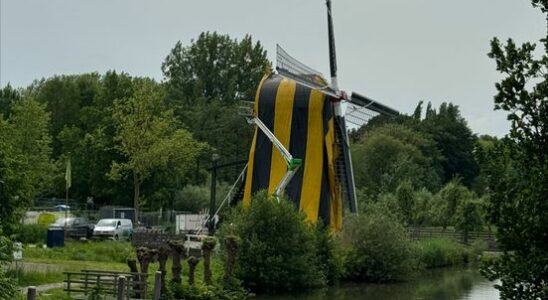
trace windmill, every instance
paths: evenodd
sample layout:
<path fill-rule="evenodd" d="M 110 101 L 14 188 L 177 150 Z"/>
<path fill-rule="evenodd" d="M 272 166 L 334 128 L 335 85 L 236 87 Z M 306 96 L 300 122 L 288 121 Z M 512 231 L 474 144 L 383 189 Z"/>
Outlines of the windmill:
<path fill-rule="evenodd" d="M 351 155 L 349 148 L 348 129 L 347 122 L 356 127 L 362 126 L 372 117 L 376 115 L 382 115 L 390 117 L 394 117 L 398 115 L 398 111 L 389 107 L 370 98 L 352 91 L 350 96 L 345 92 L 339 89 L 337 77 L 337 63 L 333 21 L 331 4 L 331 0 L 326 1 L 328 25 L 328 36 L 330 71 L 330 84 L 326 84 L 324 80 L 317 80 L 323 77 L 321 73 L 310 68 L 292 57 L 278 45 L 277 48 L 277 70 L 281 75 L 295 80 L 300 83 L 321 91 L 330 97 L 330 100 L 333 104 L 333 109 L 335 116 L 336 131 L 335 135 L 336 139 L 336 143 L 342 155 L 337 159 L 337 176 L 339 179 L 343 190 L 343 194 L 349 209 L 352 212 L 357 212 L 357 204 L 353 171 L 351 160 Z"/>
<path fill-rule="evenodd" d="M 277 45 L 276 73 L 268 74 L 260 81 L 254 102 L 245 102 L 240 112 L 256 128 L 249 155 L 248 163 L 215 214 L 221 209 L 224 203 L 243 199 L 244 205 L 248 205 L 252 194 L 263 188 L 278 197 L 284 194 L 314 222 L 320 218 L 336 230 L 342 226 L 343 203 L 350 212 L 357 213 L 358 209 L 348 134 L 348 123 L 359 128 L 375 115 L 394 117 L 398 115 L 398 111 L 353 91 L 350 96 L 339 88 L 337 80 L 337 66 L 331 0 L 326 0 L 329 38 L 330 83 L 325 79 L 321 73 L 311 68 L 289 55 L 281 46 Z"/>

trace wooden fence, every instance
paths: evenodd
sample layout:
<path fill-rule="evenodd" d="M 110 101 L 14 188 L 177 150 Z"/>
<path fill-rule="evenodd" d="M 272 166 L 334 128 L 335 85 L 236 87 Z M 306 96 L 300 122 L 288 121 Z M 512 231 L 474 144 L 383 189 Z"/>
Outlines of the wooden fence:
<path fill-rule="evenodd" d="M 167 245 L 168 241 L 173 240 L 183 240 L 187 256 L 191 255 L 197 257 L 201 257 L 201 250 L 202 240 L 208 235 L 180 234 L 176 234 L 166 233 L 160 230 L 152 230 L 137 230 L 133 233 L 131 242 L 134 247 L 146 247 L 154 249 L 157 249 L 163 246 Z"/>
<path fill-rule="evenodd" d="M 456 241 L 460 243 L 464 243 L 464 236 L 463 232 L 440 228 L 423 228 L 418 227 L 414 228 L 409 228 L 407 229 L 410 235 L 413 240 L 421 240 L 437 238 L 441 238 L 450 239 Z M 468 243 L 471 243 L 477 240 L 481 240 L 485 242 L 489 251 L 497 251 L 499 250 L 497 242 L 494 234 L 488 231 L 472 231 L 468 233 Z"/>
<path fill-rule="evenodd" d="M 139 273 L 97 270 L 83 270 L 80 272 L 64 272 L 66 279 L 64 280 L 65 286 L 64 290 L 71 296 L 71 293 L 83 295 L 84 299 L 95 291 L 105 295 L 114 297 L 118 295 L 122 292 L 125 296 L 124 299 L 131 299 L 135 298 L 135 295 L 146 295 L 147 285 L 147 278 L 148 274 L 144 273 Z M 119 280 L 123 276 L 123 283 L 121 288 Z"/>

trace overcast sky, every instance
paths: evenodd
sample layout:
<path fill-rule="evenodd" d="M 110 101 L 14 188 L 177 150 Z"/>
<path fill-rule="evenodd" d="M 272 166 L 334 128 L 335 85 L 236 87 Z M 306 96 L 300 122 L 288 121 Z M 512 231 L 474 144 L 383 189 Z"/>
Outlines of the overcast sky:
<path fill-rule="evenodd" d="M 284 0 L 270 1 L 248 0 L 216 1 L 207 0 L 189 1 L 98 0 L 90 1 L 57 0 L 0 0 L 0 87 L 10 82 L 15 87 L 24 87 L 36 79 L 57 74 L 73 74 L 96 71 L 102 73 L 111 69 L 127 72 L 132 75 L 147 76 L 162 80 L 161 63 L 178 39 L 186 45 L 202 31 L 217 31 L 239 39 L 248 33 L 264 45 L 272 61 L 275 57 L 275 44 L 279 44 L 295 57 L 329 76 L 328 62 L 327 31 L 324 0 Z M 536 41 L 545 35 L 546 25 L 543 15 L 526 0 L 333 0 L 333 8 L 339 71 L 339 84 L 342 89 L 361 93 L 406 113 L 411 113 L 419 100 L 431 101 L 435 106 L 446 100 L 458 105 L 475 133 L 503 136 L 509 129 L 504 112 L 493 112 L 494 83 L 500 78 L 493 63 L 486 55 L 489 50 L 489 42 L 494 35 L 504 39 L 511 37 L 518 41 Z"/>

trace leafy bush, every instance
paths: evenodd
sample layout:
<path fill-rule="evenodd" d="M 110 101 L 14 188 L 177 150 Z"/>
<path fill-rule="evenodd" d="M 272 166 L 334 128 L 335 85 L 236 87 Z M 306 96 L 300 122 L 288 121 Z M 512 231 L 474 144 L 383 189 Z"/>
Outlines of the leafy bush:
<path fill-rule="evenodd" d="M 175 209 L 178 210 L 197 213 L 209 207 L 211 189 L 210 178 L 204 185 L 194 185 L 190 184 L 185 186 L 180 190 L 176 191 L 174 195 L 175 201 Z M 222 182 L 218 182 L 216 189 L 216 199 L 217 203 L 221 202 L 228 192 L 230 186 Z"/>
<path fill-rule="evenodd" d="M 427 268 L 432 268 L 448 266 L 462 264 L 468 262 L 469 256 L 469 251 L 462 245 L 454 241 L 445 239 L 429 239 L 415 242 L 415 254 L 418 260 L 420 266 Z"/>
<path fill-rule="evenodd" d="M 326 285 L 326 275 L 322 273 L 322 267 L 316 247 L 318 240 L 315 233 L 315 227 L 305 220 L 305 215 L 299 212 L 291 202 L 283 198 L 279 202 L 264 192 L 260 192 L 254 196 L 249 207 L 245 208 L 239 207 L 232 212 L 224 223 L 219 233 L 222 236 L 231 234 L 239 237 L 242 241 L 236 260 L 235 276 L 243 282 L 244 286 L 256 292 L 269 292 L 302 290 L 317 286 Z"/>
<path fill-rule="evenodd" d="M 24 244 L 42 244 L 46 242 L 47 234 L 47 226 L 39 224 L 29 224 L 25 225 L 20 225 L 16 233 L 16 240 Z"/>
<path fill-rule="evenodd" d="M 401 280 L 413 269 L 413 264 L 411 242 L 403 226 L 391 215 L 374 206 L 360 216 L 348 216 L 340 238 L 340 243 L 344 256 L 344 269 L 343 278 L 356 281 L 371 282 L 387 282 Z"/>
<path fill-rule="evenodd" d="M 46 212 L 43 212 L 38 216 L 37 223 L 41 225 L 48 225 L 53 223 L 56 221 L 56 217 L 54 214 Z"/>
<path fill-rule="evenodd" d="M 328 284 L 333 284 L 340 278 L 343 271 L 343 261 L 341 256 L 338 251 L 336 242 L 333 234 L 328 227 L 325 227 L 321 221 L 316 225 L 315 236 L 315 241 L 320 270 L 324 274 Z"/>
<path fill-rule="evenodd" d="M 9 277 L 4 273 L 5 265 L 11 260 L 12 254 L 12 244 L 10 240 L 2 234 L 2 230 L 0 227 L 0 299 L 14 299 L 18 291 L 16 283 L 13 279 Z"/>
<path fill-rule="evenodd" d="M 471 255 L 475 256 L 476 258 L 482 256 L 485 251 L 487 251 L 488 247 L 488 245 L 486 241 L 479 239 L 475 239 L 469 246 L 469 250 Z"/>
<path fill-rule="evenodd" d="M 246 291 L 240 288 L 234 289 L 219 285 L 202 285 L 200 284 L 188 285 L 188 283 L 177 284 L 172 282 L 167 285 L 167 290 L 162 299 L 174 299 L 197 300 L 239 300 L 246 299 L 247 295 Z"/>

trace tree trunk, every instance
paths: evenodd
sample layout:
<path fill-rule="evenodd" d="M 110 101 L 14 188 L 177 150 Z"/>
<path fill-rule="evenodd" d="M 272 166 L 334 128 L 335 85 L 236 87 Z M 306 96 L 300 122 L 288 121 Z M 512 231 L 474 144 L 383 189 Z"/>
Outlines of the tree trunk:
<path fill-rule="evenodd" d="M 208 237 L 202 241 L 202 249 L 204 265 L 204 273 L 203 271 L 204 279 L 204 283 L 207 285 L 212 285 L 212 275 L 210 263 L 211 256 L 211 252 L 212 252 L 216 244 L 216 240 L 214 238 Z"/>
<path fill-rule="evenodd" d="M 204 274 L 204 283 L 208 285 L 211 285 L 212 283 L 212 277 L 211 268 L 210 264 L 211 250 L 204 250 L 203 253 L 204 271 L 203 276 Z"/>
<path fill-rule="evenodd" d="M 134 291 L 138 291 L 142 289 L 141 285 L 135 282 L 139 282 L 141 278 L 140 277 L 137 273 L 139 273 L 139 271 L 137 267 L 137 263 L 135 259 L 127 259 L 127 264 L 129 268 L 131 273 L 136 273 L 132 275 L 133 281 L 133 289 Z M 134 292 L 133 297 L 139 299 L 143 297 L 142 292 Z"/>
<path fill-rule="evenodd" d="M 199 259 L 193 256 L 190 256 L 187 261 L 187 262 L 189 266 L 189 276 L 188 281 L 191 286 L 194 284 L 195 272 L 196 266 L 199 262 Z"/>
<path fill-rule="evenodd" d="M 134 192 L 134 218 L 135 224 L 133 225 L 137 226 L 139 223 L 139 207 L 140 187 L 140 181 L 139 181 L 137 173 L 133 170 Z"/>
<path fill-rule="evenodd" d="M 169 255 L 169 248 L 165 247 L 161 247 L 158 254 L 159 268 L 161 272 L 161 288 L 162 294 L 164 294 L 166 289 L 165 282 L 167 280 L 165 280 L 167 272 L 166 265 Z"/>
<path fill-rule="evenodd" d="M 171 248 L 172 252 L 172 261 L 173 259 L 172 268 L 172 281 L 176 283 L 181 283 L 181 269 L 182 271 L 181 259 L 184 258 L 184 237 L 180 240 L 170 240 L 169 239 L 168 244 Z"/>

